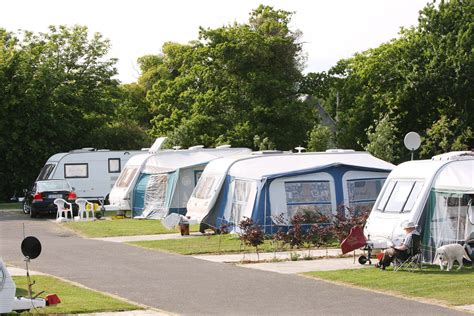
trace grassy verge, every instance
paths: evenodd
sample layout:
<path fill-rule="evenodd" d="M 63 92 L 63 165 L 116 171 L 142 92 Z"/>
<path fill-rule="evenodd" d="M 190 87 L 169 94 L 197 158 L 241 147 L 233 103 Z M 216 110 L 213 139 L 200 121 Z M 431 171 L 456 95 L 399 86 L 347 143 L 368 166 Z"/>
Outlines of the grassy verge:
<path fill-rule="evenodd" d="M 474 270 L 473 268 L 464 268 L 459 271 L 454 271 L 450 272 L 440 271 L 439 266 L 423 267 L 422 271 L 409 272 L 403 271 L 393 272 L 390 268 L 384 271 L 377 269 L 362 269 L 331 271 L 323 271 L 304 273 L 307 275 L 333 281 L 341 282 L 375 290 L 386 291 L 403 295 L 411 298 L 415 297 L 438 300 L 449 305 L 467 305 L 474 304 Z"/>
<path fill-rule="evenodd" d="M 62 224 L 69 228 L 84 236 L 93 238 L 98 237 L 130 236 L 139 235 L 164 234 L 171 233 L 176 233 L 180 231 L 178 229 L 172 230 L 168 230 L 161 224 L 159 220 L 143 220 L 121 219 L 114 220 L 105 220 L 86 222 L 67 222 Z M 198 225 L 191 225 L 190 230 L 193 231 L 198 231 Z"/>
<path fill-rule="evenodd" d="M 214 254 L 239 253 L 243 251 L 242 245 L 238 235 L 234 234 L 228 234 L 224 235 L 217 235 L 195 236 L 187 238 L 147 241 L 140 241 L 128 242 L 129 244 L 146 248 L 185 255 Z M 259 246 L 259 252 L 275 252 L 275 247 L 272 240 L 266 239 L 263 244 Z M 288 245 L 283 246 L 285 247 L 279 247 L 277 251 L 292 251 Z M 244 251 L 252 253 L 256 252 L 255 247 L 249 247 L 247 246 Z M 328 246 L 338 248 L 338 243 L 334 242 Z M 307 248 L 303 248 L 294 250 L 300 250 L 307 251 Z"/>
<path fill-rule="evenodd" d="M 120 311 L 124 311 L 142 309 L 141 307 L 111 297 L 97 292 L 79 287 L 49 276 L 34 276 L 31 278 L 37 282 L 33 288 L 39 292 L 44 289 L 48 294 L 54 293 L 58 295 L 62 302 L 55 306 L 50 306 L 37 310 L 37 313 L 50 315 L 53 314 L 66 314 L 87 313 Z M 17 287 L 16 296 L 28 296 L 26 277 L 18 276 L 13 277 Z M 47 294 L 43 294 L 40 296 L 45 297 Z M 35 313 L 33 309 L 30 313 Z M 22 314 L 30 314 L 26 312 Z"/>
<path fill-rule="evenodd" d="M 186 255 L 209 254 L 238 253 L 242 251 L 241 242 L 238 235 L 229 234 L 225 235 L 196 236 L 191 238 L 171 239 L 167 240 L 145 241 L 129 242 L 129 244 L 152 249 L 175 253 Z M 264 244 L 258 247 L 260 252 L 271 252 L 275 250 L 270 240 L 265 240 Z M 245 252 L 255 252 L 255 247 L 247 247 Z"/>
<path fill-rule="evenodd" d="M 15 203 L 0 203 L 0 210 L 11 210 L 16 209 L 14 210 L 21 209 L 22 209 L 22 204 L 18 202 L 13 202 Z"/>

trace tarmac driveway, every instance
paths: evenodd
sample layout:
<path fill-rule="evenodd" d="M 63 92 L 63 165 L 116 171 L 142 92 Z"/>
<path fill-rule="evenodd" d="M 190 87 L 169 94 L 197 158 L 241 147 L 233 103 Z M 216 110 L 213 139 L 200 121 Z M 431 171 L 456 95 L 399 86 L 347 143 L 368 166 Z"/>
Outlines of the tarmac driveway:
<path fill-rule="evenodd" d="M 455 310 L 357 289 L 332 284 L 299 276 L 242 268 L 234 265 L 210 262 L 189 257 L 158 252 L 122 244 L 81 238 L 52 221 L 43 219 L 31 219 L 19 212 L 0 211 L 0 255 L 7 263 L 20 267 L 24 267 L 20 246 L 23 236 L 23 223 L 26 235 L 33 235 L 41 240 L 43 247 L 42 255 L 31 262 L 30 269 L 61 277 L 100 291 L 107 292 L 143 304 L 173 313 L 192 315 L 347 315 L 374 315 L 378 314 L 405 315 L 458 315 L 465 314 Z"/>

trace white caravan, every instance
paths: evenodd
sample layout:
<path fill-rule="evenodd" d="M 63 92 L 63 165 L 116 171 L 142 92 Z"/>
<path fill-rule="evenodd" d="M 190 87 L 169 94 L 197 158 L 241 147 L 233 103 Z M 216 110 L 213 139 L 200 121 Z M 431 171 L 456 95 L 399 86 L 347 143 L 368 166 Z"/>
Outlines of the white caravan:
<path fill-rule="evenodd" d="M 201 174 L 208 162 L 221 157 L 250 153 L 250 149 L 244 148 L 231 148 L 227 144 L 216 148 L 202 148 L 202 146 L 195 146 L 188 149 L 178 150 L 166 150 L 153 153 L 138 155 L 129 160 L 120 176 L 116 182 L 109 196 L 110 205 L 106 206 L 106 210 L 124 211 L 133 210 L 132 216 L 139 218 L 161 218 L 170 213 L 186 214 L 186 204 Z"/>
<path fill-rule="evenodd" d="M 45 299 L 37 297 L 36 296 L 32 298 L 28 297 L 15 297 L 16 289 L 16 285 L 13 280 L 1 257 L 0 260 L 0 314 L 3 315 L 7 313 L 15 312 L 20 313 L 23 311 L 28 311 L 33 308 L 36 312 L 41 313 L 41 311 L 36 309 L 46 307 L 47 303 Z"/>
<path fill-rule="evenodd" d="M 97 150 L 92 148 L 84 148 L 64 153 L 59 153 L 54 155 L 49 158 L 41 170 L 36 180 L 57 179 L 66 179 L 74 189 L 78 198 L 84 198 L 90 200 L 97 201 L 106 198 L 121 172 L 123 167 L 132 156 L 143 153 L 143 151 L 114 151 L 102 149 Z"/>
<path fill-rule="evenodd" d="M 402 227 L 404 223 L 411 221 L 417 224 L 422 236 L 422 245 L 425 261 L 432 261 L 435 250 L 441 245 L 453 243 L 463 243 L 474 230 L 474 216 L 472 206 L 474 195 L 474 152 L 452 152 L 436 156 L 429 160 L 410 161 L 400 164 L 390 173 L 365 225 L 365 234 L 374 244 L 376 248 L 383 248 L 392 242 L 396 244 L 400 243 L 405 234 Z"/>

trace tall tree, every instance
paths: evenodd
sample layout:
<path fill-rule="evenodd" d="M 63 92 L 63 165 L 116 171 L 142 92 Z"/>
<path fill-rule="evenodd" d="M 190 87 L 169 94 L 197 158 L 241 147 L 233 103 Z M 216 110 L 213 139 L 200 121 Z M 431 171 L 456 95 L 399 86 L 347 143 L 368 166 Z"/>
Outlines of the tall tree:
<path fill-rule="evenodd" d="M 288 25 L 291 19 L 292 13 L 265 6 L 261 6 L 250 14 L 248 23 L 230 25 L 215 29 L 200 29 L 199 40 L 186 45 L 168 43 L 163 46 L 163 54 L 153 73 L 157 79 L 148 95 L 154 114 L 152 135 L 167 135 L 177 144 L 187 146 L 200 143 L 209 146 L 225 143 L 253 147 L 255 134 L 261 139 L 267 139 L 281 149 L 289 149 L 304 142 L 306 133 L 310 126 L 310 108 L 297 98 L 300 96 L 298 88 L 302 79 L 303 56 L 299 32 L 290 30 Z"/>
<path fill-rule="evenodd" d="M 474 45 L 474 2 L 469 0 L 451 0 L 428 4 L 420 13 L 418 26 L 401 30 L 399 38 L 341 61 L 329 71 L 330 92 L 337 89 L 340 101 L 337 111 L 337 121 L 338 125 L 337 146 L 361 149 L 366 147 L 374 149 L 378 142 L 388 135 L 386 118 L 391 117 L 390 124 L 395 124 L 391 131 L 391 140 L 385 144 L 390 147 L 390 156 L 396 158 L 395 163 L 410 157 L 402 144 L 403 136 L 410 131 L 415 131 L 421 134 L 424 140 L 421 153 L 424 158 L 444 151 L 466 149 L 473 138 L 469 128 L 474 120 L 473 102 L 474 98 L 474 55 L 472 49 Z M 436 133 L 445 130 L 440 126 L 446 126 L 446 121 L 457 122 L 457 127 L 451 130 L 452 134 L 447 146 L 434 146 L 433 142 L 444 137 Z M 369 127 L 381 118 L 382 125 L 375 129 Z"/>
<path fill-rule="evenodd" d="M 105 127 L 108 123 L 112 124 L 115 108 L 115 100 L 119 94 L 118 82 L 112 78 L 116 74 L 115 59 L 106 58 L 110 45 L 98 32 L 90 36 L 86 27 L 79 26 L 69 27 L 63 26 L 57 27 L 51 26 L 48 32 L 36 34 L 26 31 L 16 35 L 0 29 L 0 151 L 2 152 L 0 164 L 0 176 L 10 181 L 0 181 L 0 199 L 3 199 L 14 191 L 25 187 L 33 181 L 47 158 L 55 153 L 82 147 L 101 147 L 111 142 L 109 137 L 117 137 L 112 133 L 103 133 Z"/>

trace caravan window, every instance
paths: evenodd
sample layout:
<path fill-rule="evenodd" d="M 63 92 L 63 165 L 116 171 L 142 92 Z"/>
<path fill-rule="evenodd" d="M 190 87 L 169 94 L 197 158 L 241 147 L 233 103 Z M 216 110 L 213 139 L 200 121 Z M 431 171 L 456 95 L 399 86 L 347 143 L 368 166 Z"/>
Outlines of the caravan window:
<path fill-rule="evenodd" d="M 217 180 L 217 176 L 204 176 L 200 178 L 198 183 L 193 193 L 193 197 L 200 199 L 208 199 L 212 196 L 213 192 L 212 189 L 214 185 L 214 184 Z"/>
<path fill-rule="evenodd" d="M 253 196 L 250 194 L 252 190 L 252 182 L 243 180 L 234 180 L 234 190 L 232 200 L 231 212 L 229 221 L 232 223 L 239 223 L 249 202 L 249 199 Z"/>
<path fill-rule="evenodd" d="M 383 177 L 378 179 L 356 179 L 347 181 L 347 185 L 349 200 L 349 206 L 358 209 L 365 209 L 369 210 L 373 205 L 382 187 L 385 180 Z"/>
<path fill-rule="evenodd" d="M 411 211 L 423 186 L 423 181 L 405 180 L 391 180 L 386 189 L 377 208 L 377 209 L 381 211 L 394 213 L 409 212 Z"/>
<path fill-rule="evenodd" d="M 329 181 L 307 181 L 295 182 L 285 182 L 286 201 L 287 201 L 288 218 L 292 218 L 297 213 L 315 212 L 318 211 L 326 215 L 331 216 L 332 212 L 331 200 L 330 183 Z"/>
<path fill-rule="evenodd" d="M 108 172 L 111 173 L 120 173 L 121 171 L 121 162 L 120 158 L 109 158 L 108 161 Z"/>
<path fill-rule="evenodd" d="M 64 177 L 67 178 L 87 178 L 88 176 L 88 164 L 86 163 L 75 163 L 71 164 L 64 164 Z"/>
<path fill-rule="evenodd" d="M 40 173 L 37 178 L 37 180 L 43 180 L 48 179 L 54 169 L 56 165 L 54 164 L 45 164 L 40 172 Z"/>
<path fill-rule="evenodd" d="M 130 168 L 126 167 L 120 175 L 116 183 L 116 187 L 120 187 L 125 188 L 129 186 L 137 171 L 137 168 Z"/>
<path fill-rule="evenodd" d="M 151 212 L 158 212 L 162 215 L 167 215 L 165 214 L 161 214 L 163 212 L 166 206 L 166 196 L 168 181 L 168 174 L 158 174 L 156 175 L 150 175 L 147 185 L 145 193 L 144 204 L 144 211 Z"/>
<path fill-rule="evenodd" d="M 415 184 L 405 205 L 403 209 L 403 212 L 410 212 L 413 208 L 414 205 L 418 198 L 419 194 L 421 191 L 423 187 L 424 182 L 415 182 Z"/>

